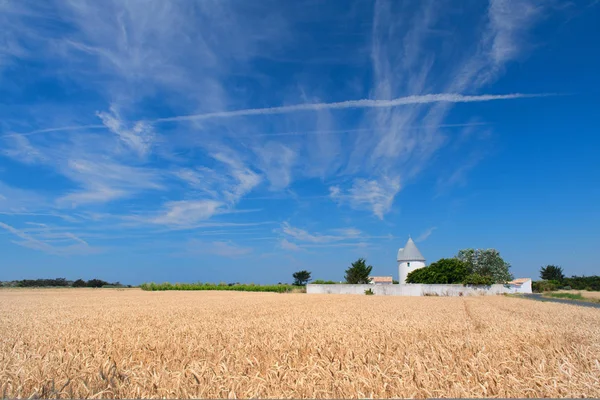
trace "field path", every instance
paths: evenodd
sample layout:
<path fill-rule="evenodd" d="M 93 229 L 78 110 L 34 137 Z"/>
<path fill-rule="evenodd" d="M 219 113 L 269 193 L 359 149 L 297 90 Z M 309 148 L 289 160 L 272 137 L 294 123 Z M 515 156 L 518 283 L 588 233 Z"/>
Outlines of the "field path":
<path fill-rule="evenodd" d="M 527 294 L 523 296 L 526 297 L 524 298 L 545 302 L 550 302 L 580 306 L 587 307 L 596 308 L 600 309 L 600 303 L 586 302 L 588 301 L 573 300 L 557 298 L 545 297 L 541 294 Z"/>

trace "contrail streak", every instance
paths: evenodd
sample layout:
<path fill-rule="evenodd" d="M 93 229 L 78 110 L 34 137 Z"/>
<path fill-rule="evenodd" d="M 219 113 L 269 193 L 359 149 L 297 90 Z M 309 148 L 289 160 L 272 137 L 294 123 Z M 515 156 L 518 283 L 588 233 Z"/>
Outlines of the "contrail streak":
<path fill-rule="evenodd" d="M 291 113 L 301 111 L 314 111 L 332 109 L 373 108 L 388 108 L 414 104 L 424 104 L 442 102 L 458 103 L 490 101 L 549 96 L 553 94 L 522 94 L 518 93 L 503 95 L 475 95 L 445 94 L 437 94 L 421 95 L 402 97 L 390 100 L 379 100 L 367 99 L 328 103 L 314 103 L 264 108 L 247 109 L 180 116 L 154 119 L 147 121 L 152 123 L 167 122 L 192 121 L 243 116 L 262 115 Z"/>
<path fill-rule="evenodd" d="M 404 105 L 437 103 L 442 102 L 457 103 L 478 102 L 552 96 L 558 95 L 545 93 L 537 94 L 524 94 L 518 93 L 502 95 L 467 95 L 442 93 L 438 94 L 418 95 L 402 97 L 390 100 L 376 100 L 372 99 L 350 100 L 341 102 L 325 103 L 313 103 L 263 108 L 246 109 L 169 117 L 145 120 L 146 122 L 154 124 L 165 122 L 192 121 L 243 116 L 281 114 L 303 111 L 313 111 L 333 109 L 387 108 L 399 107 Z M 15 133 L 5 134 L 0 137 L 23 136 L 53 132 L 92 129 L 108 129 L 103 125 L 86 125 L 82 126 L 71 126 L 41 129 L 23 133 Z"/>
<path fill-rule="evenodd" d="M 107 129 L 106 125 L 82 125 L 78 126 L 71 126 L 51 128 L 41 129 L 23 133 L 10 133 L 1 136 L 4 137 L 28 136 L 42 133 L 46 133 L 68 131 L 73 131 L 91 129 Z"/>

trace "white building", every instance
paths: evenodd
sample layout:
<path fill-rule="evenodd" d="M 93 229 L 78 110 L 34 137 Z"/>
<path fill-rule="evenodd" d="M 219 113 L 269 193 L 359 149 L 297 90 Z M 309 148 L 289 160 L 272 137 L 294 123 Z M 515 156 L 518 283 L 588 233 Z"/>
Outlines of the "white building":
<path fill-rule="evenodd" d="M 415 296 L 468 296 L 495 295 L 517 293 L 532 293 L 532 280 L 528 278 L 520 278 L 504 284 L 483 285 L 445 284 L 406 284 L 407 275 L 414 270 L 426 267 L 425 259 L 416 246 L 410 236 L 404 248 L 399 249 L 397 257 L 399 272 L 399 285 L 393 285 L 392 276 L 369 276 L 369 284 L 339 284 L 335 285 L 321 284 L 309 284 L 306 289 L 308 294 L 347 294 L 364 295 L 366 291 L 371 291 L 376 295 Z"/>
<path fill-rule="evenodd" d="M 510 289 L 516 293 L 532 293 L 532 280 L 529 278 L 517 278 L 512 281 L 508 282 L 507 285 Z"/>
<path fill-rule="evenodd" d="M 417 269 L 422 268 L 426 266 L 425 259 L 420 252 L 411 238 L 409 238 L 404 248 L 399 249 L 397 257 L 399 272 L 399 284 L 406 284 L 406 278 L 409 273 Z"/>

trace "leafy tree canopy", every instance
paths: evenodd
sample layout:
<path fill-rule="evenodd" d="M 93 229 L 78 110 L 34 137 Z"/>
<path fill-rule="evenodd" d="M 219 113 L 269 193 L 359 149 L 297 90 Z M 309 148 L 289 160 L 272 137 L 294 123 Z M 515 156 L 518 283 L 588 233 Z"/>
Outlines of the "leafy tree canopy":
<path fill-rule="evenodd" d="M 345 272 L 345 279 L 348 284 L 368 284 L 370 275 L 373 267 L 369 265 L 368 267 L 364 258 L 360 258 L 352 264 Z"/>
<path fill-rule="evenodd" d="M 108 284 L 108 282 L 98 279 L 92 279 L 88 281 L 87 282 L 87 287 L 98 288 Z"/>
<path fill-rule="evenodd" d="M 565 277 L 563 273 L 563 269 L 561 267 L 553 265 L 548 265 L 540 269 L 540 276 L 542 280 L 547 280 L 549 281 L 554 280 L 559 282 L 563 281 Z"/>
<path fill-rule="evenodd" d="M 87 285 L 85 281 L 81 279 L 77 279 L 77 280 L 73 282 L 72 286 L 75 287 L 86 287 Z"/>
<path fill-rule="evenodd" d="M 298 286 L 302 286 L 306 285 L 307 282 L 311 280 L 311 272 L 304 270 L 296 272 L 293 275 L 294 281 L 294 285 Z"/>
<path fill-rule="evenodd" d="M 498 251 L 494 249 L 463 249 L 465 250 L 460 250 L 456 258 L 466 263 L 470 273 L 479 275 L 479 276 L 491 278 L 493 283 L 505 283 L 513 279 L 513 277 L 509 270 L 510 268 L 510 264 L 503 260 Z"/>
<path fill-rule="evenodd" d="M 595 275 L 593 276 L 571 276 L 570 278 L 566 278 L 560 283 L 565 286 L 570 286 L 572 289 L 581 290 L 600 291 L 600 276 Z"/>
<path fill-rule="evenodd" d="M 441 259 L 427 267 L 415 270 L 409 273 L 406 280 L 407 283 L 441 284 L 462 283 L 466 276 L 469 275 L 470 271 L 466 263 L 455 258 L 449 259 Z"/>
<path fill-rule="evenodd" d="M 492 278 L 488 276 L 483 276 L 475 273 L 467 275 L 463 280 L 462 283 L 466 285 L 484 285 L 488 286 L 493 284 L 494 283 Z"/>

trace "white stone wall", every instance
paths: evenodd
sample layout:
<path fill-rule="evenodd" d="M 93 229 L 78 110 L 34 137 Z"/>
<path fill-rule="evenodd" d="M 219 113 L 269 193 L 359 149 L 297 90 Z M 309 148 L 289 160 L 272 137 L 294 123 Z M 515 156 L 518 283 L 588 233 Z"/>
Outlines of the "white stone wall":
<path fill-rule="evenodd" d="M 507 293 L 531 293 L 531 280 L 521 285 L 521 288 L 514 286 L 507 286 L 499 284 L 492 285 L 488 287 L 484 286 L 472 287 L 474 286 L 464 286 L 460 284 L 436 285 L 424 284 L 403 284 L 383 285 L 361 284 L 333 284 L 329 285 L 325 284 L 307 284 L 307 294 L 351 294 L 364 295 L 366 289 L 372 289 L 375 295 L 408 296 L 425 296 L 429 295 L 446 296 L 452 296 L 495 295 Z"/>
<path fill-rule="evenodd" d="M 404 261 L 403 262 L 399 262 L 399 283 L 401 284 L 405 284 L 406 282 L 406 278 L 408 274 L 409 273 L 415 270 L 425 267 L 425 263 L 421 261 L 412 261 L 408 262 Z"/>

